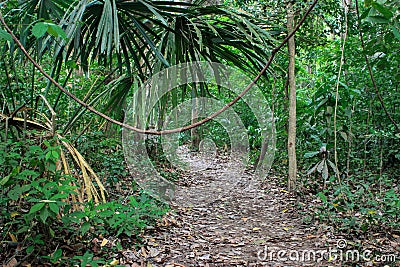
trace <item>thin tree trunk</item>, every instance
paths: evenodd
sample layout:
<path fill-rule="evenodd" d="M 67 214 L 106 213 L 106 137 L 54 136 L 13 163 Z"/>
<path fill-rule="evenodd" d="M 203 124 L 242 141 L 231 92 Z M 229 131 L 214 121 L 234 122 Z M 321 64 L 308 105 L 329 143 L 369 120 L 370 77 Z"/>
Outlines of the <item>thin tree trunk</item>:
<path fill-rule="evenodd" d="M 198 122 L 198 118 L 199 116 L 198 111 L 198 107 L 199 103 L 198 102 L 197 93 L 195 88 L 192 88 L 192 102 L 191 123 L 193 124 Z M 197 151 L 199 150 L 200 138 L 198 131 L 198 127 L 195 127 L 191 129 L 191 136 L 192 146 L 192 150 Z"/>
<path fill-rule="evenodd" d="M 264 159 L 269 147 L 269 141 L 271 137 L 269 136 L 267 136 L 263 138 L 263 140 L 261 148 L 260 155 L 256 161 L 254 165 L 254 170 L 258 169 L 257 168 L 262 166 Z M 274 81 L 272 91 L 272 105 L 271 109 L 272 117 L 272 121 L 271 119 L 274 128 L 275 126 L 275 120 L 274 116 L 275 108 L 275 95 L 277 78 L 274 75 Z"/>
<path fill-rule="evenodd" d="M 353 120 L 353 116 L 355 109 L 355 101 L 353 101 L 353 103 L 351 113 L 349 120 L 350 120 L 350 124 L 348 133 L 347 137 L 348 147 L 346 172 L 346 176 L 348 179 L 350 170 L 350 165 L 352 149 L 352 138 L 353 134 L 352 132 Z"/>
<path fill-rule="evenodd" d="M 288 191 L 296 189 L 297 170 L 296 149 L 295 143 L 296 145 L 296 93 L 295 70 L 295 41 L 293 35 L 288 41 L 289 62 L 288 69 L 289 93 L 289 110 L 288 133 L 288 158 L 289 162 L 288 179 Z M 287 29 L 289 33 L 293 31 L 294 20 L 293 3 L 290 1 L 288 1 L 287 6 Z"/>
<path fill-rule="evenodd" d="M 362 173 L 365 173 L 366 169 L 367 153 L 367 146 L 369 141 L 368 132 L 369 134 L 371 116 L 372 110 L 372 99 L 370 99 L 367 114 L 367 118 L 365 126 L 364 150 L 363 153 L 364 153 L 363 158 L 363 169 Z M 368 87 L 366 87 L 366 93 L 368 96 Z"/>

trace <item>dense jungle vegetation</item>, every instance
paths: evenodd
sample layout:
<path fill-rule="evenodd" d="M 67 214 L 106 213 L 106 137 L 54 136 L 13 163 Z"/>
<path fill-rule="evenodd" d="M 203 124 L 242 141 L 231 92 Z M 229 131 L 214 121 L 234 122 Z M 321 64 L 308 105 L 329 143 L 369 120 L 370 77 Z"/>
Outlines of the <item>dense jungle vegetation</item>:
<path fill-rule="evenodd" d="M 251 80 L 261 73 L 256 85 L 269 104 L 276 140 L 271 170 L 263 178 L 263 183 L 268 184 L 272 176 L 287 195 L 297 200 L 293 207 L 302 217 L 305 225 L 322 224 L 349 239 L 373 240 L 378 236 L 398 243 L 400 238 L 400 200 L 399 196 L 400 156 L 400 2 L 396 0 L 296 1 L 266 1 L 228 0 L 224 1 L 74 0 L 9 0 L 0 2 L 0 105 L 0 165 L 0 261 L 3 266 L 115 266 L 121 263 L 117 258 L 128 250 L 141 250 L 144 235 L 166 226 L 165 216 L 174 212 L 173 205 L 149 193 L 138 183 L 134 173 L 129 171 L 124 153 L 122 135 L 128 108 L 136 91 L 159 72 L 177 64 L 202 61 L 220 63 L 238 70 Z M 192 120 L 178 127 L 190 125 L 204 118 L 193 116 L 198 97 L 218 100 L 228 105 L 238 94 L 220 86 L 203 84 L 189 85 L 179 86 L 160 97 L 143 125 L 132 125 L 144 130 L 162 131 L 166 116 L 186 101 L 192 101 Z M 218 155 L 228 155 L 232 146 L 229 134 L 217 120 L 211 120 L 195 128 L 179 133 L 179 142 L 197 152 L 203 139 L 212 140 Z M 248 104 L 239 99 L 231 108 L 240 119 L 248 138 L 249 161 L 246 168 L 251 173 L 263 155 L 265 131 L 260 125 Z M 145 145 L 151 161 L 160 176 L 172 183 L 179 184 L 186 171 L 176 168 L 160 145 L 161 136 L 148 134 Z M 262 70 L 270 59 L 269 68 Z M 295 30 L 293 37 L 286 37 Z"/>

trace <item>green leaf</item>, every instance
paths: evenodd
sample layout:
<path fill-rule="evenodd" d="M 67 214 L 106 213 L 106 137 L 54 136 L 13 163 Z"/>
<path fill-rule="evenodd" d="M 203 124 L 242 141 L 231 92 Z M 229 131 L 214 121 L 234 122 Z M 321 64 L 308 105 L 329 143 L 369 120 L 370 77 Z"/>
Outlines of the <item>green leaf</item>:
<path fill-rule="evenodd" d="M 50 236 L 54 238 L 55 236 L 55 231 L 51 228 L 49 228 Z"/>
<path fill-rule="evenodd" d="M 82 259 L 81 266 L 86 266 L 90 261 L 91 263 L 92 257 L 93 259 L 93 254 L 92 254 L 88 251 L 86 251 L 84 255 L 83 254 Z"/>
<path fill-rule="evenodd" d="M 18 166 L 14 168 L 11 173 L 0 180 L 0 186 L 4 186 L 9 180 L 11 177 L 15 176 L 20 172 L 21 166 Z"/>
<path fill-rule="evenodd" d="M 59 37 L 65 40 L 67 39 L 67 36 L 63 29 L 58 25 L 54 24 L 48 24 L 48 27 L 47 32 L 51 35 L 55 37 Z"/>
<path fill-rule="evenodd" d="M 166 21 L 153 6 L 147 3 L 145 2 L 147 1 L 138 1 L 147 7 L 157 18 L 159 20 L 165 25 L 169 25 L 168 24 Z"/>
<path fill-rule="evenodd" d="M 57 249 L 53 254 L 53 259 L 56 261 L 54 262 L 55 264 L 57 260 L 58 261 L 63 255 L 62 249 Z"/>
<path fill-rule="evenodd" d="M 304 158 L 309 158 L 313 157 L 318 154 L 320 153 L 317 151 L 313 151 L 315 152 L 308 152 L 304 154 Z"/>
<path fill-rule="evenodd" d="M 321 192 L 320 192 L 317 194 L 321 200 L 325 203 L 327 203 L 327 197 Z"/>
<path fill-rule="evenodd" d="M 328 163 L 333 170 L 334 170 L 335 174 L 339 173 L 338 172 L 338 171 L 335 164 L 331 161 L 329 160 L 327 160 Z"/>
<path fill-rule="evenodd" d="M 392 26 L 392 30 L 395 37 L 399 40 L 400 40 L 400 31 L 394 26 Z"/>
<path fill-rule="evenodd" d="M 363 20 L 368 16 L 371 9 L 371 7 L 368 8 L 361 14 L 360 19 Z"/>
<path fill-rule="evenodd" d="M 389 20 L 382 16 L 370 16 L 365 19 L 368 21 L 374 23 L 382 24 L 386 24 L 389 23 Z"/>
<path fill-rule="evenodd" d="M 60 199 L 64 199 L 68 197 L 68 194 L 63 194 L 59 193 L 57 194 L 56 194 L 49 199 L 53 200 Z"/>
<path fill-rule="evenodd" d="M 21 194 L 22 195 L 25 192 L 29 190 L 30 188 L 31 187 L 26 185 L 20 186 L 21 185 L 17 185 L 9 191 L 7 195 L 10 199 L 15 200 L 17 200 Z"/>
<path fill-rule="evenodd" d="M 40 38 L 41 37 L 47 32 L 48 28 L 48 24 L 43 22 L 39 22 L 34 25 L 32 29 L 32 33 L 36 38 Z"/>
<path fill-rule="evenodd" d="M 15 201 L 16 200 L 19 198 L 20 192 L 19 194 L 19 189 L 22 188 L 18 185 L 16 186 L 7 193 L 7 195 L 10 199 Z"/>
<path fill-rule="evenodd" d="M 51 146 L 51 145 L 49 141 L 45 140 L 43 142 L 49 149 Z"/>
<path fill-rule="evenodd" d="M 138 21 L 134 18 L 132 18 L 132 21 L 137 29 L 138 29 L 142 36 L 160 61 L 162 61 L 165 66 L 169 67 L 170 65 L 161 52 L 157 48 L 152 39 L 148 36 L 143 28 Z"/>
<path fill-rule="evenodd" d="M 387 8 L 380 4 L 376 2 L 373 2 L 372 5 L 377 11 L 382 14 L 385 18 L 390 20 L 393 16 L 393 13 Z"/>
<path fill-rule="evenodd" d="M 11 41 L 13 40 L 10 34 L 2 29 L 0 29 L 0 40 L 5 39 L 7 41 L 13 42 Z"/>
<path fill-rule="evenodd" d="M 309 175 L 316 171 L 317 167 L 318 167 L 319 163 L 315 164 L 310 170 L 309 169 L 306 175 Z"/>
<path fill-rule="evenodd" d="M 322 171 L 322 178 L 325 180 L 327 180 L 329 177 L 328 167 L 325 159 Z"/>
<path fill-rule="evenodd" d="M 68 66 L 68 68 L 74 69 L 78 69 L 78 66 L 75 61 L 71 60 L 69 60 L 66 62 L 66 66 Z"/>
<path fill-rule="evenodd" d="M 82 234 L 84 234 L 88 231 L 90 227 L 90 223 L 88 222 L 84 222 L 81 227 L 80 230 Z"/>
<path fill-rule="evenodd" d="M 339 131 L 339 133 L 344 140 L 347 141 L 348 139 L 347 134 L 346 133 L 341 131 L 340 133 Z"/>
<path fill-rule="evenodd" d="M 50 210 L 54 212 L 56 214 L 60 213 L 59 212 L 59 208 L 57 204 L 55 203 L 49 203 Z"/>
<path fill-rule="evenodd" d="M 29 146 L 29 152 L 34 153 L 39 152 L 37 153 L 41 153 L 43 151 L 41 147 L 40 146 L 32 145 L 33 146 Z"/>
<path fill-rule="evenodd" d="M 26 249 L 26 253 L 29 254 L 33 251 L 35 247 L 32 245 L 28 246 Z"/>
<path fill-rule="evenodd" d="M 56 166 L 57 167 L 55 163 L 55 161 L 54 163 L 51 159 L 50 161 L 48 161 L 47 169 L 53 172 L 57 171 L 56 170 Z"/>
<path fill-rule="evenodd" d="M 324 167 L 326 159 L 323 159 L 318 165 L 317 170 L 320 174 L 321 173 Z"/>
<path fill-rule="evenodd" d="M 42 209 L 45 205 L 46 204 L 41 202 L 39 203 L 38 203 L 32 206 L 29 212 L 29 214 L 35 213 L 36 212 Z"/>
<path fill-rule="evenodd" d="M 6 176 L 0 180 L 0 185 L 3 186 L 8 182 L 10 177 L 12 176 L 10 175 L 8 175 Z"/>
<path fill-rule="evenodd" d="M 47 208 L 44 208 L 40 210 L 40 214 L 39 215 L 43 223 L 45 223 L 47 219 L 49 216 L 49 212 Z"/>
<path fill-rule="evenodd" d="M 59 159 L 60 155 L 59 154 L 56 150 L 52 150 L 51 155 L 54 159 Z"/>

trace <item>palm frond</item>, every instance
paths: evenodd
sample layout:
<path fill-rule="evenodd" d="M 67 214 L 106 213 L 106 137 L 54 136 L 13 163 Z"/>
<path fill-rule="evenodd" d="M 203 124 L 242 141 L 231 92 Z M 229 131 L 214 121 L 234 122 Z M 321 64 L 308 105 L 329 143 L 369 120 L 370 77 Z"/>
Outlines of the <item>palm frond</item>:
<path fill-rule="evenodd" d="M 55 53 L 56 68 L 54 75 L 58 75 L 62 64 L 68 60 L 79 62 L 84 71 L 88 72 L 90 61 L 97 59 L 101 65 L 113 66 L 116 61 L 121 75 L 127 75 L 134 79 L 143 82 L 154 73 L 173 64 L 197 61 L 228 63 L 237 67 L 248 73 L 255 74 L 262 68 L 279 34 L 279 26 L 220 6 L 200 6 L 185 3 L 168 1 L 152 1 L 142 0 L 138 1 L 118 0 L 90 1 L 85 0 L 77 2 L 74 8 L 69 9 L 61 20 L 61 24 L 67 35 L 67 41 L 60 40 Z M 118 104 L 112 96 L 107 106 L 111 108 L 111 104 Z"/>

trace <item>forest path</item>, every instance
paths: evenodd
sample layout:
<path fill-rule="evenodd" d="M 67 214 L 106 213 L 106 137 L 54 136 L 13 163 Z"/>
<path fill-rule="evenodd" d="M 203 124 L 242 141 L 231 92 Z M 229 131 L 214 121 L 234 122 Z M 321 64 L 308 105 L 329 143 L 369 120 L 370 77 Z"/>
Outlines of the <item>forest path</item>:
<path fill-rule="evenodd" d="M 183 182 L 187 185 L 179 189 L 176 196 L 177 205 L 164 219 L 164 226 L 145 236 L 144 241 L 146 246 L 135 253 L 135 266 L 272 266 L 322 266 L 313 258 L 321 260 L 322 253 L 317 252 L 329 248 L 336 248 L 336 241 L 329 238 L 327 233 L 311 225 L 306 226 L 302 223 L 301 216 L 295 213 L 291 207 L 296 200 L 277 184 L 277 179 L 270 178 L 266 185 L 259 183 L 236 162 L 232 162 L 227 158 L 219 157 L 211 163 L 193 153 L 183 153 L 192 170 Z M 306 259 L 311 256 L 311 261 L 302 259 L 302 254 Z M 284 255 L 277 256 L 279 251 L 283 251 Z"/>

